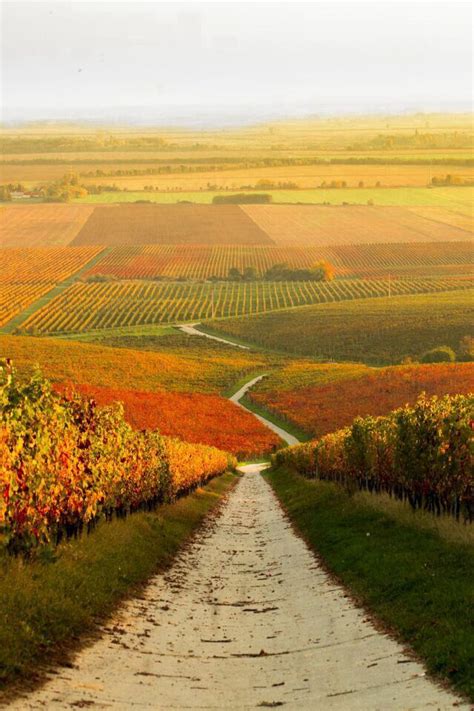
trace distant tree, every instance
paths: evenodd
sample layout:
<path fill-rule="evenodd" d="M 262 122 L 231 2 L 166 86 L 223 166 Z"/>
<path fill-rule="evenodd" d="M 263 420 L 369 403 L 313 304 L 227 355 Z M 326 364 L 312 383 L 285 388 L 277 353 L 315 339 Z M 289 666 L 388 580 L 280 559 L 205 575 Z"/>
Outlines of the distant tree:
<path fill-rule="evenodd" d="M 328 281 L 333 280 L 334 276 L 334 267 L 328 262 L 324 260 L 320 260 L 311 267 L 311 271 L 315 273 L 315 280 Z M 317 275 L 319 278 L 316 279 Z"/>
<path fill-rule="evenodd" d="M 421 363 L 455 362 L 456 358 L 456 355 L 452 348 L 445 346 L 439 346 L 424 353 L 421 358 Z"/>
<path fill-rule="evenodd" d="M 238 281 L 242 280 L 243 276 L 239 269 L 236 267 L 231 267 L 229 270 L 228 275 L 228 279 L 232 281 Z"/>
<path fill-rule="evenodd" d="M 255 281 L 259 279 L 259 275 L 257 270 L 255 267 L 251 266 L 246 266 L 243 272 L 243 280 L 246 281 Z"/>
<path fill-rule="evenodd" d="M 461 339 L 458 350 L 458 354 L 459 360 L 466 361 L 474 361 L 474 337 L 466 335 Z"/>

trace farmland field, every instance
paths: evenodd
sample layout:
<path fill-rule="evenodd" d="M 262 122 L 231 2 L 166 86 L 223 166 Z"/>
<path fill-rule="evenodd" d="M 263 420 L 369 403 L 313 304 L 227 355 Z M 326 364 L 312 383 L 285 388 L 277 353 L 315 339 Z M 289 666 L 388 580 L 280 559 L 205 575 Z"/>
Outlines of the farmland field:
<path fill-rule="evenodd" d="M 377 206 L 398 206 L 405 207 L 426 206 L 443 207 L 468 216 L 472 214 L 472 206 L 474 189 L 470 187 L 449 187 L 445 188 L 358 188 L 282 190 L 276 189 L 253 191 L 257 194 L 262 193 L 271 193 L 274 203 L 299 204 L 297 203 L 320 205 L 326 204 L 339 205 L 345 203 L 355 205 L 366 205 L 370 201 Z M 110 192 L 105 191 L 99 194 L 92 194 L 75 200 L 75 204 L 133 203 L 137 201 L 144 200 L 154 203 L 173 204 L 184 201 L 206 204 L 212 203 L 214 196 L 223 195 L 223 191 L 204 190 L 202 191 L 180 191 L 172 192 L 144 191 Z"/>
<path fill-rule="evenodd" d="M 72 243 L 74 245 L 100 244 L 109 245 L 119 244 L 178 243 L 209 243 L 260 244 L 271 243 L 271 239 L 237 206 L 215 206 L 209 207 L 198 205 L 162 206 L 137 205 L 133 206 L 107 207 L 95 209 Z"/>
<path fill-rule="evenodd" d="M 472 245 L 468 242 L 439 242 L 435 243 L 333 245 L 332 246 L 306 245 L 265 246 L 257 245 L 139 245 L 114 247 L 84 275 L 86 279 L 95 275 L 112 276 L 119 279 L 149 279 L 161 276 L 169 278 L 206 279 L 213 277 L 226 278 L 231 268 L 236 267 L 242 272 L 246 267 L 253 266 L 261 276 L 272 266 L 279 263 L 287 263 L 294 268 L 308 268 L 321 259 L 328 261 L 334 266 L 336 275 L 346 276 L 363 275 L 399 274 L 408 275 L 412 270 L 418 275 L 433 276 L 437 274 L 469 274 L 472 270 Z"/>
<path fill-rule="evenodd" d="M 157 283 L 152 281 L 86 282 L 77 281 L 29 317 L 21 327 L 22 332 L 54 334 L 148 324 L 171 323 L 213 318 L 220 318 L 262 313 L 312 304 L 352 299 L 359 300 L 385 296 L 389 293 L 406 295 L 468 288 L 470 281 L 463 279 L 442 279 L 384 280 L 338 280 L 330 282 L 251 282 L 183 283 L 179 282 Z"/>
<path fill-rule="evenodd" d="M 350 156 L 346 164 L 325 164 L 325 160 L 332 159 L 324 155 L 312 165 L 282 165 L 258 167 L 258 159 L 237 159 L 235 164 L 227 164 L 228 156 L 210 155 L 211 162 L 206 164 L 204 155 L 201 163 L 197 165 L 185 155 L 178 166 L 170 160 L 169 165 L 163 164 L 164 158 L 160 156 L 154 164 L 152 158 L 136 157 L 125 162 L 119 158 L 112 159 L 84 158 L 73 154 L 71 161 L 51 156 L 49 164 L 45 158 L 39 159 L 18 158 L 0 161 L 0 182 L 21 182 L 30 186 L 49 180 L 60 179 L 67 170 L 75 169 L 84 184 L 108 185 L 112 183 L 122 190 L 139 191 L 151 186 L 160 191 L 175 190 L 195 191 L 206 190 L 210 184 L 221 189 L 237 190 L 244 186 L 255 185 L 261 180 L 285 183 L 289 181 L 304 189 L 318 187 L 325 181 L 345 181 L 348 187 L 357 187 L 361 181 L 366 187 L 374 186 L 377 182 L 386 187 L 406 186 L 423 187 L 429 184 L 433 175 L 449 173 L 464 181 L 474 181 L 474 169 L 469 165 L 449 165 L 449 154 L 442 157 L 446 162 L 440 167 L 429 164 L 413 165 L 384 163 L 372 165 L 361 163 L 350 164 Z"/>
<path fill-rule="evenodd" d="M 473 225 L 470 207 L 408 207 L 294 205 L 229 205 L 225 206 L 193 205 L 117 205 L 113 206 L 29 204 L 1 207 L 0 247 L 64 246 L 70 244 L 131 245 L 158 244 L 219 244 L 248 245 L 269 244 L 304 246 L 405 242 L 465 241 L 472 239 Z"/>
<path fill-rule="evenodd" d="M 66 246 L 72 241 L 92 212 L 94 207 L 74 205 L 52 204 L 37 204 L 33 205 L 17 205 L 0 208 L 0 248 L 7 247 L 27 247 Z"/>
<path fill-rule="evenodd" d="M 352 301 L 315 306 L 293 311 L 219 321 L 213 321 L 208 324 L 216 334 L 233 336 L 245 342 L 289 353 L 339 361 L 358 361 L 370 364 L 386 364 L 397 363 L 406 356 L 418 357 L 427 350 L 443 344 L 457 349 L 461 338 L 472 333 L 474 295 L 472 290 L 447 293 Z"/>
<path fill-rule="evenodd" d="M 126 420 L 136 429 L 159 430 L 161 434 L 181 438 L 188 442 L 205 444 L 214 446 L 244 458 L 249 458 L 267 454 L 277 447 L 280 439 L 250 414 L 219 395 L 190 392 L 148 392 L 115 388 L 109 388 L 87 385 L 75 385 L 74 390 L 88 397 L 92 397 L 100 406 L 122 401 L 124 406 Z"/>
<path fill-rule="evenodd" d="M 324 365 L 291 363 L 281 369 L 273 371 L 248 394 L 252 402 L 264 407 L 291 422 L 314 437 L 319 437 L 349 425 L 358 416 L 380 416 L 408 403 L 413 405 L 422 391 L 429 396 L 451 394 L 466 394 L 474 390 L 474 364 L 468 363 L 399 366 L 377 369 L 351 365 Z"/>
<path fill-rule="evenodd" d="M 337 207 L 265 205 L 246 205 L 242 208 L 276 244 L 297 244 L 312 245 L 316 242 L 323 245 L 344 244 L 358 244 L 396 242 L 416 242 L 455 241 L 472 239 L 472 232 L 461 228 L 432 220 L 405 209 L 394 207 L 382 207 L 358 206 Z"/>

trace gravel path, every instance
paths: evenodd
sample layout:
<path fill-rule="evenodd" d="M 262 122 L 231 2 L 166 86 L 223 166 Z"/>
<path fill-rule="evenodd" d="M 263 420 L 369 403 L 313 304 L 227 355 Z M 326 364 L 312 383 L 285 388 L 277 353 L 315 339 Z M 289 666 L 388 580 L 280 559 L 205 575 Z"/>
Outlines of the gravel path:
<path fill-rule="evenodd" d="M 426 678 L 422 667 L 405 654 L 399 644 L 377 631 L 339 587 L 332 582 L 287 522 L 270 487 L 259 474 L 262 465 L 249 465 L 217 517 L 211 517 L 197 539 L 180 555 L 169 572 L 155 576 L 140 597 L 126 604 L 106 627 L 100 639 L 77 654 L 74 666 L 51 674 L 44 688 L 9 705 L 20 710 L 92 708 L 105 709 L 249 709 L 272 707 L 328 711 L 442 709 L 462 706 L 451 693 L 443 691 Z"/>
<path fill-rule="evenodd" d="M 212 340 L 230 345 L 240 349 L 249 350 L 248 346 L 234 342 L 230 340 L 212 335 L 199 330 L 194 327 L 200 325 L 198 322 L 193 324 L 189 324 L 179 325 L 178 329 L 187 334 L 197 336 L 204 337 Z"/>
<path fill-rule="evenodd" d="M 267 374 L 262 374 L 249 381 L 244 385 L 233 395 L 229 399 L 235 404 L 253 414 L 257 419 L 274 432 L 285 442 L 290 445 L 295 445 L 299 443 L 299 440 L 294 436 L 264 417 L 251 411 L 242 404 L 241 400 L 248 391 L 258 382 L 264 378 Z"/>

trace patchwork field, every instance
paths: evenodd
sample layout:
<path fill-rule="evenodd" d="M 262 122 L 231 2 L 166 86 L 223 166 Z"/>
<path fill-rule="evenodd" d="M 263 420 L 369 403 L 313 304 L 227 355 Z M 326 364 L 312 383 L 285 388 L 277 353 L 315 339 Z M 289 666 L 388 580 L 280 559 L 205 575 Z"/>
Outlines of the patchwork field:
<path fill-rule="evenodd" d="M 154 393 L 123 389 L 116 389 L 87 385 L 75 385 L 74 390 L 88 397 L 92 397 L 99 405 L 106 405 L 115 402 L 123 402 L 126 420 L 136 429 L 158 429 L 161 434 L 181 438 L 188 442 L 212 445 L 243 458 L 255 457 L 272 452 L 279 444 L 278 437 L 246 411 L 236 406 L 225 398 L 213 394 L 170 392 L 158 392 Z"/>
<path fill-rule="evenodd" d="M 398 363 L 407 356 L 418 357 L 428 349 L 445 344 L 457 350 L 461 338 L 472 333 L 474 294 L 472 290 L 448 293 L 361 300 L 313 306 L 301 310 L 219 321 L 213 321 L 208 324 L 216 334 L 233 336 L 245 342 L 289 353 L 339 361 L 357 361 L 376 365 Z"/>
<path fill-rule="evenodd" d="M 355 206 L 337 207 L 266 205 L 246 205 L 241 207 L 276 244 L 327 245 L 360 244 L 399 242 L 427 242 L 468 240 L 472 238 L 472 224 L 471 231 L 419 215 L 412 211 L 397 207 L 387 207 Z"/>
<path fill-rule="evenodd" d="M 56 334 L 148 324 L 172 323 L 214 318 L 232 317 L 276 311 L 313 304 L 345 300 L 359 300 L 401 294 L 413 294 L 469 288 L 470 280 L 449 278 L 445 279 L 423 279 L 385 280 L 337 280 L 330 282 L 231 282 L 203 283 L 183 282 L 158 283 L 151 281 L 88 282 L 77 281 L 30 316 L 21 326 L 21 332 L 39 334 Z"/>
<path fill-rule="evenodd" d="M 180 244 L 241 245 L 329 246 L 352 244 L 467 241 L 473 237 L 472 203 L 468 201 L 463 204 L 409 207 L 357 205 L 218 205 L 190 204 L 174 205 L 145 204 L 100 206 L 71 204 L 27 204 L 2 207 L 0 213 L 0 247 L 19 247 L 81 245 L 93 244 L 110 245 Z M 469 192 L 468 188 L 451 188 L 444 191 L 454 196 L 459 189 L 463 195 Z M 442 188 L 427 193 L 443 194 Z"/>
<path fill-rule="evenodd" d="M 422 391 L 429 396 L 451 394 L 467 394 L 474 390 L 474 364 L 469 363 L 398 366 L 380 369 L 372 369 L 362 366 L 325 365 L 303 364 L 291 364 L 284 368 L 273 372 L 249 393 L 251 402 L 264 407 L 294 424 L 312 436 L 319 437 L 349 425 L 358 416 L 380 416 L 406 404 L 413 404 Z"/>
<path fill-rule="evenodd" d="M 93 212 L 94 207 L 83 205 L 49 204 L 33 204 L 6 206 L 0 208 L 0 247 L 47 247 L 66 246 L 71 242 Z"/>
<path fill-rule="evenodd" d="M 214 206 L 210 207 L 198 205 L 160 206 L 136 205 L 99 208 L 95 209 L 72 243 L 74 245 L 100 244 L 107 245 L 133 244 L 150 244 L 196 243 L 219 244 L 223 243 L 242 244 L 269 244 L 272 240 L 237 206 Z"/>
<path fill-rule="evenodd" d="M 236 245 L 141 245 L 114 247 L 84 275 L 86 279 L 96 275 L 111 276 L 120 279 L 151 279 L 161 276 L 173 279 L 207 279 L 211 277 L 227 278 L 230 268 L 236 268 L 242 272 L 248 266 L 254 267 L 261 276 L 272 266 L 279 263 L 286 263 L 295 268 L 307 268 L 321 260 L 329 261 L 335 268 L 335 274 L 341 276 L 376 276 L 390 273 L 393 277 L 399 274 L 408 275 L 412 270 L 418 275 L 433 276 L 437 274 L 469 274 L 473 267 L 473 250 L 470 242 L 437 243 L 335 245 L 331 246 L 295 245 L 286 246 Z"/>
<path fill-rule="evenodd" d="M 14 316 L 22 311 L 37 299 L 52 289 L 55 285 L 81 269 L 102 250 L 97 247 L 84 247 L 72 248 L 56 247 L 58 248 L 0 249 L 0 326 L 4 325 Z"/>

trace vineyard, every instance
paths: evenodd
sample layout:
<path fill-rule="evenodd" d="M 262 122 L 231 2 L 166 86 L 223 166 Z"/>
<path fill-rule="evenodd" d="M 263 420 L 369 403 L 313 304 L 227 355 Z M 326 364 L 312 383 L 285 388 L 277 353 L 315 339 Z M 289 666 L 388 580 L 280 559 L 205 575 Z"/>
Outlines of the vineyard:
<path fill-rule="evenodd" d="M 2 405 L 0 424 L 1 452 L 0 484 L 3 495 L 0 504 L 0 542 L 12 551 L 28 550 L 37 545 L 49 541 L 56 542 L 65 534 L 70 535 L 95 524 L 98 520 L 153 506 L 190 490 L 235 464 L 235 460 L 223 451 L 203 445 L 194 445 L 162 437 L 154 431 L 135 431 L 126 423 L 120 406 L 98 407 L 92 399 L 84 400 L 76 396 L 65 397 L 53 391 L 48 381 L 37 374 L 25 383 L 19 383 L 10 365 L 3 364 L 0 374 L 0 398 Z"/>
<path fill-rule="evenodd" d="M 125 418 L 134 429 L 158 430 L 162 435 L 176 437 L 191 443 L 199 443 L 217 447 L 244 459 L 262 456 L 277 448 L 279 441 L 278 437 L 246 411 L 236 406 L 228 400 L 216 395 L 196 393 L 159 392 L 155 393 L 121 389 L 116 389 L 87 385 L 75 385 L 73 389 L 89 399 L 91 398 L 102 406 L 119 402 L 123 403 Z M 68 386 L 62 385 L 61 391 L 68 390 Z"/>
<path fill-rule="evenodd" d="M 421 393 L 425 392 L 429 396 L 467 394 L 474 391 L 474 363 L 463 363 L 398 366 L 380 369 L 372 369 L 362 365 L 320 364 L 295 362 L 273 372 L 250 391 L 248 396 L 253 403 L 260 405 L 315 437 L 320 437 L 347 426 L 357 417 L 386 415 L 389 411 L 406 404 L 414 404 Z"/>
<path fill-rule="evenodd" d="M 63 333 L 148 324 L 168 323 L 256 314 L 314 304 L 338 301 L 368 299 L 392 295 L 408 295 L 467 288 L 469 280 L 443 279 L 405 279 L 388 283 L 384 280 L 342 280 L 330 282 L 252 282 L 184 283 L 178 282 L 162 283 L 138 281 L 104 282 L 95 283 L 76 282 L 29 317 L 22 326 L 22 333 Z"/>
<path fill-rule="evenodd" d="M 472 466 L 472 425 L 474 402 L 473 396 L 456 395 L 429 399 L 422 395 L 414 405 L 395 410 L 386 417 L 356 418 L 350 427 L 325 436 L 316 441 L 282 450 L 273 457 L 277 464 L 291 467 L 308 477 L 340 484 L 351 490 L 360 489 L 379 494 L 385 492 L 401 500 L 409 502 L 414 509 L 425 509 L 435 514 L 446 513 L 472 521 L 474 517 L 474 482 Z"/>
<path fill-rule="evenodd" d="M 76 272 L 100 253 L 101 249 L 97 247 L 57 248 L 0 249 L 0 326 L 4 325 L 15 315 L 23 310 L 30 304 L 53 288 L 57 284 Z"/>
<path fill-rule="evenodd" d="M 469 275 L 472 271 L 472 245 L 468 242 L 441 242 L 436 243 L 388 244 L 368 244 L 323 246 L 223 245 L 136 245 L 111 248 L 99 262 L 84 275 L 86 279 L 93 276 L 112 276 L 118 279 L 150 279 L 162 276 L 170 279 L 183 278 L 190 279 L 227 278 L 230 268 L 237 268 L 241 273 L 247 267 L 254 267 L 260 275 L 277 263 L 286 263 L 295 268 L 306 268 L 323 259 L 334 265 L 336 276 L 355 276 L 408 275 L 414 272 L 419 276 L 434 276 L 436 271 L 447 276 L 449 272 Z"/>
<path fill-rule="evenodd" d="M 132 351 L 133 339 L 127 347 L 115 348 L 106 346 L 55 339 L 6 336 L 0 335 L 0 353 L 13 359 L 21 376 L 26 377 L 33 367 L 38 363 L 45 376 L 56 383 L 88 384 L 92 386 L 148 392 L 171 391 L 202 393 L 220 393 L 241 379 L 269 366 L 269 359 L 262 354 L 252 353 L 234 349 L 211 348 L 208 340 L 201 346 L 201 340 L 190 336 L 185 339 L 178 339 L 178 344 L 166 345 L 166 337 L 157 338 L 156 351 L 140 350 L 143 346 L 149 349 L 147 338 L 143 344 L 139 341 Z"/>
<path fill-rule="evenodd" d="M 445 344 L 456 350 L 461 339 L 472 332 L 472 315 L 473 297 L 472 290 L 438 294 L 419 294 L 415 298 L 399 297 L 340 302 L 298 310 L 223 321 L 213 321 L 210 325 L 217 335 L 236 337 L 242 341 L 263 347 L 300 355 L 342 361 L 357 361 L 377 365 L 398 363 L 407 356 L 419 357 L 428 349 Z"/>

